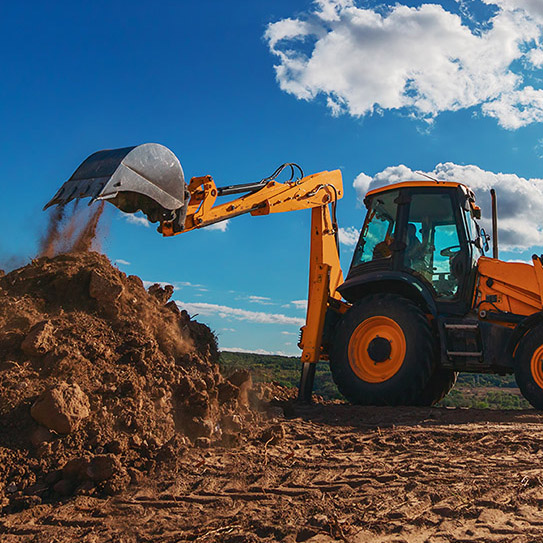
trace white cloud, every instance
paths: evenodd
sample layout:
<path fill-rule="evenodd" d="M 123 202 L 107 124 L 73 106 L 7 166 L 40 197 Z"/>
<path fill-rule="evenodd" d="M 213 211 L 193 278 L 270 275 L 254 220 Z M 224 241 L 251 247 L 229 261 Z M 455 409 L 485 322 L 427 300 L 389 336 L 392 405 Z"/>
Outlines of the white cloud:
<path fill-rule="evenodd" d="M 271 351 L 263 349 L 247 349 L 239 347 L 221 347 L 220 349 L 221 351 L 236 352 L 246 353 L 253 354 L 272 355 L 276 355 L 290 357 L 295 357 L 296 355 L 282 351 Z"/>
<path fill-rule="evenodd" d="M 301 326 L 306 322 L 302 318 L 290 317 L 282 314 L 259 312 L 252 311 L 215 304 L 195 302 L 191 303 L 176 301 L 179 307 L 186 310 L 191 314 L 197 314 L 205 316 L 217 316 L 221 318 L 231 318 L 236 320 L 247 321 L 266 324 L 281 324 Z"/>
<path fill-rule="evenodd" d="M 307 299 L 302 299 L 304 300 L 294 300 L 289 303 L 294 306 L 297 309 L 302 310 L 306 310 L 307 308 L 308 303 Z"/>
<path fill-rule="evenodd" d="M 229 219 L 226 220 L 204 227 L 206 230 L 215 231 L 225 232 L 227 230 L 229 223 Z"/>
<path fill-rule="evenodd" d="M 543 2 L 539 0 L 482 0 L 497 9 L 484 24 L 474 24 L 470 2 L 460 2 L 464 18 L 436 3 L 412 7 L 398 3 L 387 8 L 382 5 L 374 9 L 359 7 L 352 0 L 318 0 L 314 11 L 298 17 L 283 19 L 268 25 L 265 35 L 270 50 L 277 58 L 276 77 L 281 89 L 303 100 L 312 100 L 322 94 L 333 115 L 345 112 L 357 117 L 386 110 L 403 110 L 418 118 L 431 122 L 439 113 L 480 106 L 483 114 L 496 118 L 500 125 L 508 129 L 516 129 L 531 123 L 543 121 L 543 91 L 525 85 L 520 66 L 538 68 L 543 64 L 543 53 L 539 42 L 543 35 Z"/>
<path fill-rule="evenodd" d="M 267 297 L 251 295 L 247 298 L 250 303 L 254 303 L 264 305 L 273 305 L 273 303 L 271 300 L 271 298 Z"/>
<path fill-rule="evenodd" d="M 543 90 L 534 89 L 531 85 L 520 90 L 502 94 L 499 99 L 489 103 L 483 104 L 482 108 L 483 112 L 489 116 L 497 118 L 499 122 L 504 128 L 511 129 L 517 129 L 523 126 L 537 122 L 543 122 Z"/>
<path fill-rule="evenodd" d="M 431 177 L 445 181 L 459 181 L 470 187 L 475 192 L 478 205 L 482 208 L 483 219 L 482 224 L 489 234 L 491 230 L 491 221 L 490 188 L 496 188 L 498 203 L 498 223 L 500 247 L 506 250 L 526 250 L 530 248 L 543 246 L 543 223 L 541 219 L 543 215 L 543 179 L 527 179 L 513 174 L 495 173 L 483 170 L 473 165 L 459 165 L 450 162 L 438 164 L 432 172 L 423 172 Z M 397 182 L 425 178 L 403 165 L 386 168 L 371 178 L 365 174 L 358 175 L 353 184 L 361 201 L 366 191 Z"/>
<path fill-rule="evenodd" d="M 281 334 L 284 335 L 296 335 L 296 333 L 287 331 L 281 331 Z"/>
<path fill-rule="evenodd" d="M 533 263 L 531 259 L 530 260 L 518 259 L 509 259 L 505 261 L 507 262 L 514 263 L 521 263 L 528 264 L 532 265 Z"/>
<path fill-rule="evenodd" d="M 127 222 L 138 225 L 143 226 L 147 228 L 150 226 L 150 222 L 148 221 L 146 217 L 140 214 L 136 214 L 122 213 L 123 216 Z"/>
<path fill-rule="evenodd" d="M 339 239 L 340 243 L 348 247 L 353 247 L 357 244 L 360 232 L 356 227 L 349 227 L 345 228 L 339 227 Z"/>
<path fill-rule="evenodd" d="M 125 260 L 121 259 L 117 259 L 114 261 L 117 265 L 118 264 L 126 266 L 129 266 L 131 263 Z"/>
<path fill-rule="evenodd" d="M 181 282 L 176 282 L 175 285 L 179 287 L 187 287 L 196 288 L 200 290 L 206 291 L 208 290 L 204 288 L 204 285 L 191 283 L 192 282 L 183 281 Z"/>

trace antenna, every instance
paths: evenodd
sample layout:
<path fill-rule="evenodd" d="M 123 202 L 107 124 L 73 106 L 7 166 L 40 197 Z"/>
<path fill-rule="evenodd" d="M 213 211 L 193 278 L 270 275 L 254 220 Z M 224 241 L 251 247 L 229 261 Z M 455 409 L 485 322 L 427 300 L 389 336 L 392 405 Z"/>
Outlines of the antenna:
<path fill-rule="evenodd" d="M 422 172 L 418 171 L 414 172 L 433 181 L 437 183 L 441 182 L 440 181 Z"/>

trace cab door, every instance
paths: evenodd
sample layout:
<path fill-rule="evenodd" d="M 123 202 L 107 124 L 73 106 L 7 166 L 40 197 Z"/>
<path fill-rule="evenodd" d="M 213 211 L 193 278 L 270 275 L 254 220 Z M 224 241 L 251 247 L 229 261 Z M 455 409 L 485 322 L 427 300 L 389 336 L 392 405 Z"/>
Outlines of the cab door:
<path fill-rule="evenodd" d="M 467 240 L 463 217 L 461 213 L 457 190 L 446 188 L 436 188 L 411 189 L 409 196 L 409 209 L 404 227 L 403 238 L 405 246 L 403 254 L 403 269 L 423 281 L 430 289 L 437 302 L 442 302 L 452 309 L 454 305 L 461 304 L 464 312 L 471 250 Z"/>

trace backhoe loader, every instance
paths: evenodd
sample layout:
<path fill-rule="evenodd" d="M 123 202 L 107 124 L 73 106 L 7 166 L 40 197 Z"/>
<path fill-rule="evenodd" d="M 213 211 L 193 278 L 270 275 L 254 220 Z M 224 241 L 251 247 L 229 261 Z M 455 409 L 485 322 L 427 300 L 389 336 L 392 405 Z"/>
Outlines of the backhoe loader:
<path fill-rule="evenodd" d="M 311 208 L 309 291 L 307 313 L 300 340 L 302 369 L 298 398 L 310 402 L 316 362 L 329 359 L 332 376 L 341 393 L 352 403 L 370 405 L 433 405 L 445 396 L 453 386 L 458 372 L 513 374 L 524 396 L 537 409 L 543 409 L 543 265 L 541 257 L 534 255 L 531 264 L 499 261 L 496 196 L 492 190 L 493 256 L 485 256 L 490 238 L 477 222 L 482 216 L 473 192 L 462 183 L 430 180 L 397 183 L 368 192 L 364 201 L 367 212 L 346 278 L 340 268 L 336 203 L 344 195 L 340 170 L 306 175 L 294 164 L 283 164 L 272 175 L 254 183 L 217 187 L 211 176 L 193 177 L 187 185 L 180 162 L 171 150 L 155 143 L 121 149 L 100 151 L 87 158 L 45 207 L 63 205 L 77 197 L 108 201 L 126 213 L 143 212 L 163 236 L 174 236 L 246 213 L 256 216 Z M 279 182 L 278 177 L 285 168 L 291 172 L 290 180 Z M 217 205 L 217 197 L 235 197 Z"/>

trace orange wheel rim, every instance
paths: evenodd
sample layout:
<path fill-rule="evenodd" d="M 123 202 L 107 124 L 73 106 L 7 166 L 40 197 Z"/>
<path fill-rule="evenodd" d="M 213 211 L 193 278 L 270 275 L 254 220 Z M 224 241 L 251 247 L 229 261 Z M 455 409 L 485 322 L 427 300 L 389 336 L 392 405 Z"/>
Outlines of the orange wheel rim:
<path fill-rule="evenodd" d="M 531 374 L 536 384 L 543 390 L 543 345 L 540 345 L 535 351 L 532 356 L 531 361 Z"/>
<path fill-rule="evenodd" d="M 386 381 L 395 375 L 403 364 L 406 352 L 406 341 L 402 328 L 392 319 L 382 316 L 374 316 L 365 320 L 356 328 L 351 336 L 348 347 L 348 356 L 350 367 L 358 378 L 370 383 L 380 383 Z"/>

